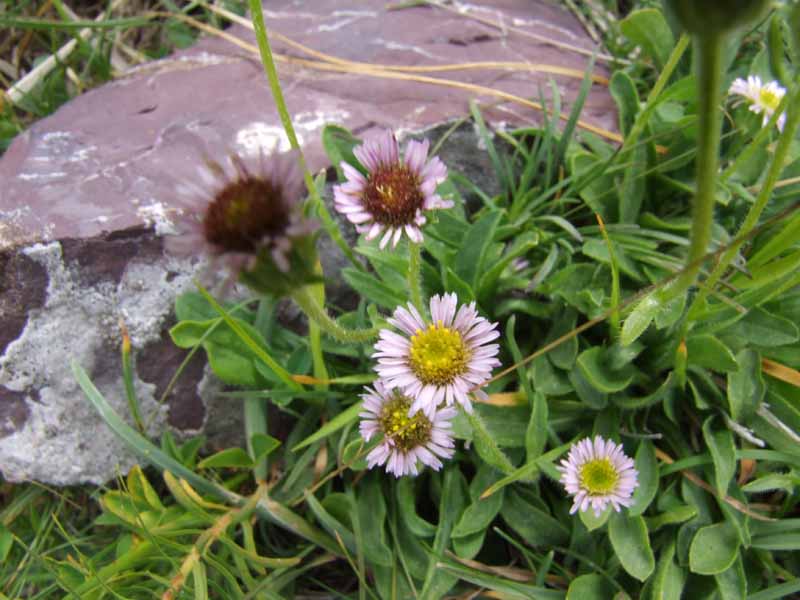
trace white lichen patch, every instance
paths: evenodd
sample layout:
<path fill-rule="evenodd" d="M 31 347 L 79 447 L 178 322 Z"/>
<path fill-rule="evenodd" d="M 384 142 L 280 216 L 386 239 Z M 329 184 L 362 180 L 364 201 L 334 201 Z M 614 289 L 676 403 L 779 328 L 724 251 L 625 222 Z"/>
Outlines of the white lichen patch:
<path fill-rule="evenodd" d="M 146 226 L 154 226 L 156 234 L 161 235 L 167 235 L 176 234 L 177 230 L 170 216 L 175 211 L 161 202 L 157 201 L 147 205 L 137 207 L 136 214 L 143 221 Z"/>
<path fill-rule="evenodd" d="M 19 431 L 0 439 L 0 466 L 6 479 L 11 481 L 36 480 L 58 485 L 86 482 L 101 484 L 128 470 L 137 460 L 100 418 L 77 384 L 71 369 L 72 360 L 94 376 L 94 383 L 118 413 L 130 419 L 117 359 L 108 360 L 109 350 L 120 346 L 119 319 L 123 318 L 129 330 L 135 350 L 160 339 L 163 323 L 170 313 L 176 295 L 191 286 L 192 271 L 184 265 L 131 260 L 118 284 L 110 281 L 89 286 L 64 262 L 60 243 L 53 242 L 27 247 L 25 254 L 45 268 L 48 279 L 45 305 L 30 311 L 27 324 L 19 338 L 8 345 L 0 359 L 0 384 L 11 390 L 28 393 L 29 417 Z M 143 417 L 152 435 L 166 428 L 166 407 L 159 404 L 154 396 L 155 386 L 137 379 L 135 384 Z M 167 269 L 178 273 L 167 282 Z M 38 391 L 37 399 L 31 391 Z"/>
<path fill-rule="evenodd" d="M 283 152 L 289 150 L 291 146 L 282 126 L 278 125 L 272 125 L 265 122 L 257 121 L 251 123 L 237 131 L 234 139 L 237 150 L 246 155 L 255 156 L 261 153 L 268 154 L 275 151 Z M 301 147 L 304 142 L 301 135 L 297 137 Z"/>

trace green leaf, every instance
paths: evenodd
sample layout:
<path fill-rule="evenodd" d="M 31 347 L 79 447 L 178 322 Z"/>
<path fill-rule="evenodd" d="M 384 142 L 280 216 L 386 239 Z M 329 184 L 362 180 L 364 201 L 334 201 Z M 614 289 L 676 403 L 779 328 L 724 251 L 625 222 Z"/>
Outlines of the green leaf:
<path fill-rule="evenodd" d="M 765 394 L 765 387 L 761 370 L 761 359 L 759 353 L 754 350 L 746 348 L 738 353 L 736 358 L 738 365 L 738 369 L 727 374 L 727 396 L 732 418 L 736 421 L 740 421 L 746 423 L 753 417 Z"/>
<path fill-rule="evenodd" d="M 199 292 L 190 291 L 182 294 L 176 298 L 175 305 L 175 310 L 177 321 L 203 321 L 218 318 L 218 314 Z"/>
<path fill-rule="evenodd" d="M 655 559 L 651 548 L 647 529 L 644 519 L 639 516 L 632 517 L 616 512 L 612 517 L 609 524 L 609 538 L 616 555 L 626 572 L 640 581 L 645 581 L 655 569 Z"/>
<path fill-rule="evenodd" d="M 238 448 L 229 448 L 216 453 L 200 461 L 197 465 L 199 469 L 220 468 L 248 468 L 252 467 L 254 463 L 252 459 L 245 450 Z"/>
<path fill-rule="evenodd" d="M 651 8 L 647 8 L 634 11 L 627 16 L 620 24 L 620 30 L 629 40 L 642 47 L 643 52 L 654 61 L 654 66 L 659 70 L 664 67 L 675 44 L 674 36 L 661 11 Z"/>
<path fill-rule="evenodd" d="M 278 447 L 282 444 L 280 441 L 273 437 L 263 433 L 256 433 L 251 436 L 251 444 L 254 455 L 254 462 L 257 462 L 268 456 Z"/>
<path fill-rule="evenodd" d="M 392 565 L 392 553 L 387 545 L 385 532 L 386 504 L 382 493 L 379 479 L 373 476 L 363 479 L 358 487 L 358 494 L 357 499 L 361 532 L 364 547 L 363 549 L 365 556 L 369 557 L 370 562 L 387 567 Z"/>
<path fill-rule="evenodd" d="M 452 532 L 452 538 L 463 537 L 485 531 L 498 513 L 503 503 L 504 495 L 503 489 L 485 499 L 480 498 L 480 493 L 498 480 L 497 472 L 492 469 L 482 466 L 470 485 L 470 494 L 472 502 L 463 513 Z"/>
<path fill-rule="evenodd" d="M 532 408 L 525 435 L 525 443 L 527 460 L 532 461 L 540 455 L 544 449 L 547 439 L 548 410 L 546 397 L 539 392 L 533 392 L 530 385 L 526 366 L 520 364 L 523 358 L 515 339 L 514 330 L 517 316 L 513 315 L 508 319 L 506 327 L 506 339 L 514 361 L 518 365 L 517 372 L 521 386 Z"/>
<path fill-rule="evenodd" d="M 726 428 L 722 429 L 712 429 L 711 424 L 715 417 L 711 416 L 703 423 L 702 430 L 704 439 L 713 459 L 715 489 L 720 496 L 725 496 L 730 482 L 733 478 L 736 467 L 736 449 L 731 431 Z"/>
<path fill-rule="evenodd" d="M 420 598 L 439 598 L 445 595 L 457 580 L 452 574 L 441 571 L 438 567 L 444 556 L 445 550 L 449 545 L 453 526 L 463 510 L 466 502 L 466 486 L 459 468 L 455 467 L 445 468 L 442 486 L 442 493 L 439 508 L 439 522 L 431 551 L 425 579 L 420 594 Z"/>
<path fill-rule="evenodd" d="M 217 318 L 201 321 L 184 320 L 178 323 L 169 330 L 170 336 L 174 344 L 181 348 L 192 348 L 201 343 L 211 327 L 220 323 L 222 319 Z"/>
<path fill-rule="evenodd" d="M 721 573 L 730 568 L 738 556 L 739 540 L 734 528 L 729 522 L 722 522 L 700 528 L 695 535 L 691 543 L 689 551 L 689 565 L 692 572 L 703 575 L 713 575 Z"/>
<path fill-rule="evenodd" d="M 359 144 L 360 140 L 354 136 L 350 131 L 340 126 L 328 124 L 323 129 L 321 137 L 323 147 L 329 159 L 331 164 L 341 171 L 340 163 L 343 161 L 355 166 L 359 164 L 353 153 L 353 148 Z M 344 175 L 340 172 L 339 175 L 341 179 Z"/>
<path fill-rule="evenodd" d="M 362 407 L 361 402 L 356 402 L 345 410 L 341 412 L 325 424 L 313 434 L 309 436 L 292 448 L 291 451 L 295 452 L 328 436 L 356 420 Z"/>
<path fill-rule="evenodd" d="M 683 591 L 684 581 L 684 573 L 682 569 L 676 565 L 674 561 L 675 551 L 675 542 L 673 542 L 661 552 L 653 579 L 651 600 L 680 600 Z"/>
<path fill-rule="evenodd" d="M 642 335 L 661 309 L 662 305 L 659 301 L 653 294 L 649 294 L 640 301 L 626 319 L 623 324 L 620 341 L 624 347 L 631 344 Z"/>
<path fill-rule="evenodd" d="M 689 505 L 679 505 L 655 516 L 646 518 L 646 523 L 650 532 L 652 533 L 665 526 L 683 523 L 693 518 L 698 514 L 698 510 L 695 506 Z"/>
<path fill-rule="evenodd" d="M 572 580 L 567 591 L 566 600 L 607 600 L 613 597 L 615 589 L 606 578 L 596 574 L 587 574 L 579 576 Z"/>
<path fill-rule="evenodd" d="M 424 538 L 435 536 L 437 527 L 419 516 L 416 511 L 415 503 L 417 496 L 415 489 L 418 483 L 416 479 L 409 477 L 404 477 L 397 480 L 396 495 L 400 515 L 405 526 L 415 537 Z"/>
<path fill-rule="evenodd" d="M 478 277 L 483 271 L 485 256 L 489 247 L 492 242 L 502 214 L 500 211 L 491 211 L 486 214 L 468 229 L 462 241 L 460 249 L 455 259 L 454 271 L 460 278 L 474 289 L 478 281 Z"/>
<path fill-rule="evenodd" d="M 658 404 L 669 402 L 675 395 L 677 389 L 675 372 L 671 371 L 659 387 L 652 393 L 646 396 L 640 397 L 631 397 L 624 394 L 613 394 L 611 397 L 614 404 L 621 408 L 628 410 L 640 410 Z"/>
<path fill-rule="evenodd" d="M 612 507 L 608 506 L 603 510 L 598 517 L 593 510 L 578 511 L 578 514 L 581 521 L 586 527 L 588 531 L 593 531 L 600 528 L 606 524 L 610 517 L 613 511 Z"/>
<path fill-rule="evenodd" d="M 577 365 L 581 373 L 594 388 L 601 392 L 606 393 L 620 392 L 629 386 L 633 380 L 633 375 L 628 369 L 612 370 L 607 363 L 606 350 L 600 346 L 594 346 L 584 351 L 578 356 Z"/>
<path fill-rule="evenodd" d="M 349 285 L 363 297 L 387 309 L 393 310 L 399 305 L 403 304 L 407 299 L 405 294 L 401 293 L 380 281 L 372 274 L 362 272 L 353 268 L 346 268 L 341 271 L 342 276 Z"/>
<path fill-rule="evenodd" d="M 737 554 L 737 558 L 732 566 L 721 573 L 714 576 L 717 584 L 717 589 L 722 600 L 739 600 L 746 597 L 747 587 L 747 582 L 741 556 Z"/>
<path fill-rule="evenodd" d="M 730 349 L 718 339 L 710 335 L 690 336 L 686 341 L 688 357 L 688 364 L 706 368 L 716 371 L 728 372 L 737 370 L 738 366 L 734 356 Z"/>
<path fill-rule="evenodd" d="M 658 464 L 653 443 L 648 440 L 643 440 L 639 445 L 635 458 L 635 464 L 638 475 L 638 486 L 634 492 L 633 497 L 633 504 L 628 510 L 629 516 L 639 516 L 643 514 L 655 497 L 659 486 L 659 473 Z"/>
<path fill-rule="evenodd" d="M 4 525 L 0 522 L 0 564 L 5 563 L 13 545 L 14 537 L 11 531 Z"/>
<path fill-rule="evenodd" d="M 365 441 L 359 436 L 348 442 L 342 451 L 340 462 L 343 465 L 348 465 L 348 468 L 354 471 L 362 471 L 368 468 L 366 457 L 368 453 L 365 448 Z M 360 452 L 361 454 L 359 459 Z"/>
<path fill-rule="evenodd" d="M 632 127 L 640 108 L 640 104 L 635 84 L 632 78 L 624 71 L 615 71 L 609 84 L 609 90 L 617 106 L 619 114 L 619 127 L 623 135 L 627 135 Z"/>
<path fill-rule="evenodd" d="M 475 294 L 473 288 L 456 274 L 453 270 L 448 267 L 445 270 L 443 283 L 446 291 L 451 292 L 455 292 L 459 299 L 459 301 L 463 303 L 470 302 L 475 299 Z"/>
<path fill-rule="evenodd" d="M 524 497 L 522 493 L 515 488 L 509 488 L 506 493 L 506 498 L 500 513 L 505 522 L 513 529 L 531 546 L 551 546 L 564 544 L 568 540 L 569 532 L 564 523 L 549 514 L 534 504 L 534 500 Z"/>
<path fill-rule="evenodd" d="M 800 533 L 788 533 L 784 534 L 778 534 L 758 536 L 752 540 L 752 547 L 773 551 L 788 551 L 795 552 L 800 550 Z"/>
<path fill-rule="evenodd" d="M 608 404 L 608 394 L 597 389 L 590 381 L 587 377 L 583 375 L 581 370 L 577 369 L 573 369 L 568 373 L 568 378 L 573 387 L 575 392 L 580 400 L 590 408 L 594 410 L 603 410 Z"/>
<path fill-rule="evenodd" d="M 800 332 L 796 324 L 787 319 L 769 313 L 763 309 L 758 307 L 750 310 L 746 315 L 724 330 L 725 334 L 757 346 L 766 347 L 780 346 L 793 343 L 800 339 Z"/>
<path fill-rule="evenodd" d="M 756 479 L 748 483 L 741 488 L 744 493 L 762 493 L 767 491 L 782 490 L 788 493 L 793 493 L 800 485 L 800 478 L 788 475 L 773 473 Z"/>
<path fill-rule="evenodd" d="M 548 357 L 554 366 L 563 370 L 569 370 L 573 369 L 579 348 L 578 336 L 573 336 L 548 352 Z M 577 312 L 570 306 L 558 311 L 554 317 L 552 326 L 548 332 L 545 344 L 557 340 L 575 328 L 577 320 Z"/>

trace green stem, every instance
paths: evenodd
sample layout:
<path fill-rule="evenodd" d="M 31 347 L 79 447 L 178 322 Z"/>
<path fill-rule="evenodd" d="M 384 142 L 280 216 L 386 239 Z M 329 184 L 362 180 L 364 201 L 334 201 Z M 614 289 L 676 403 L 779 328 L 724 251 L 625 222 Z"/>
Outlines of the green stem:
<path fill-rule="evenodd" d="M 309 340 L 312 356 L 314 377 L 323 381 L 328 380 L 329 376 L 325 362 L 324 355 L 322 348 L 321 327 L 313 320 L 309 320 Z M 324 284 L 319 284 L 309 285 L 309 294 L 316 302 L 320 306 L 324 306 L 325 300 L 325 293 Z M 317 389 L 325 390 L 329 387 L 325 384 L 318 384 Z M 318 262 L 317 268 L 321 273 L 321 266 Z"/>
<path fill-rule="evenodd" d="M 721 115 L 719 107 L 722 97 L 721 91 L 722 79 L 722 58 L 725 35 L 718 32 L 709 32 L 695 38 L 695 45 L 698 52 L 698 70 L 697 74 L 699 103 L 698 125 L 699 131 L 696 164 L 696 191 L 692 208 L 692 223 L 690 235 L 690 244 L 684 270 L 674 283 L 663 288 L 660 301 L 664 303 L 677 296 L 686 292 L 694 283 L 702 265 L 702 258 L 706 253 L 711 236 L 719 155 L 721 128 Z"/>
<path fill-rule="evenodd" d="M 274 102 L 291 147 L 298 152 L 298 160 L 303 171 L 306 185 L 313 203 L 316 207 L 326 230 L 337 245 L 354 266 L 360 270 L 364 270 L 364 266 L 358 261 L 355 255 L 342 236 L 319 194 L 299 143 L 283 96 L 264 21 L 261 0 L 249 0 L 249 8 L 262 63 L 267 77 Z"/>
<path fill-rule="evenodd" d="M 779 140 L 764 183 L 754 203 L 748 212 L 735 237 L 735 241 L 725 250 L 703 286 L 691 304 L 686 321 L 685 329 L 701 308 L 709 292 L 715 288 L 719 280 L 726 271 L 744 242 L 749 238 L 749 234 L 757 224 L 761 215 L 769 200 L 788 158 L 795 133 L 800 125 L 800 110 L 797 105 L 800 100 L 800 79 L 787 105 L 789 109 L 786 124 Z"/>
<path fill-rule="evenodd" d="M 317 324 L 321 330 L 339 341 L 346 343 L 361 343 L 370 341 L 377 337 L 380 327 L 375 327 L 368 329 L 349 329 L 342 326 L 335 321 L 309 291 L 305 286 L 292 292 L 291 297 L 304 312 L 309 319 Z"/>
<path fill-rule="evenodd" d="M 469 413 L 464 411 L 473 430 L 473 439 L 477 453 L 483 460 L 507 475 L 512 473 L 516 470 L 508 457 L 501 450 L 494 439 L 489 432 L 480 416 L 475 412 Z"/>
<path fill-rule="evenodd" d="M 423 307 L 420 279 L 420 270 L 421 252 L 420 245 L 414 242 L 409 242 L 409 267 L 407 279 L 409 286 L 411 303 L 421 311 Z"/>

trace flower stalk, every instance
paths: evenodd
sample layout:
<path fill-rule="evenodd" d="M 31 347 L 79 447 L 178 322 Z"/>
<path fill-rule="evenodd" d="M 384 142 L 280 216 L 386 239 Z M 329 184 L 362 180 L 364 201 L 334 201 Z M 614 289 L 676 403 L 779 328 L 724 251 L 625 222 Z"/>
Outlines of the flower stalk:
<path fill-rule="evenodd" d="M 380 328 L 376 327 L 365 329 L 351 329 L 344 327 L 335 321 L 313 295 L 307 287 L 301 287 L 291 292 L 291 297 L 306 315 L 310 321 L 314 322 L 322 331 L 339 341 L 345 343 L 361 343 L 370 341 L 377 337 Z"/>
<path fill-rule="evenodd" d="M 262 63 L 268 80 L 276 108 L 290 144 L 291 148 L 298 151 L 298 161 L 303 172 L 304 180 L 310 196 L 328 233 L 343 253 L 357 269 L 363 270 L 363 265 L 357 260 L 353 251 L 345 241 L 320 196 L 299 144 L 282 92 L 264 21 L 261 0 L 249 0 L 249 8 Z"/>
<path fill-rule="evenodd" d="M 765 180 L 760 191 L 738 231 L 735 240 L 722 255 L 703 286 L 690 306 L 687 322 L 691 322 L 704 304 L 704 300 L 720 279 L 757 223 L 771 196 L 789 155 L 791 145 L 797 130 L 800 125 L 800 111 L 796 105 L 800 100 L 800 80 L 789 98 L 787 120 L 777 146 Z"/>
<path fill-rule="evenodd" d="M 719 155 L 721 128 L 721 115 L 719 108 L 722 98 L 722 58 L 726 34 L 715 29 L 707 33 L 695 36 L 695 45 L 698 55 L 698 66 L 697 79 L 699 83 L 698 92 L 699 109 L 698 114 L 698 149 L 696 163 L 696 191 L 692 207 L 692 223 L 690 235 L 690 243 L 684 270 L 674 283 L 664 288 L 659 301 L 664 303 L 686 292 L 695 282 L 702 265 L 701 259 L 706 253 L 711 236 Z"/>
<path fill-rule="evenodd" d="M 420 244 L 413 242 L 409 242 L 409 268 L 407 277 L 410 291 L 410 300 L 413 305 L 419 308 L 423 306 L 420 277 L 421 259 L 421 251 Z"/>

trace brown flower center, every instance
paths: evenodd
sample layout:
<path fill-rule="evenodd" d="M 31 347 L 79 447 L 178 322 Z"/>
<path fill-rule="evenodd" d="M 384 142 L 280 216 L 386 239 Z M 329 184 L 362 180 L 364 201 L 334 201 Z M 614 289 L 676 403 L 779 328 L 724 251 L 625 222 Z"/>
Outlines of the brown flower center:
<path fill-rule="evenodd" d="M 397 226 L 413 223 L 417 211 L 423 207 L 424 197 L 420 189 L 420 183 L 417 176 L 404 164 L 399 163 L 394 165 L 380 167 L 370 174 L 363 195 L 364 205 L 371 214 L 376 222 L 386 225 Z"/>
<path fill-rule="evenodd" d="M 249 176 L 228 184 L 220 191 L 209 205 L 203 220 L 204 235 L 208 242 L 230 252 L 255 252 L 259 243 L 264 237 L 281 234 L 288 226 L 290 217 L 288 208 L 283 200 L 280 188 L 275 188 L 269 181 Z"/>

